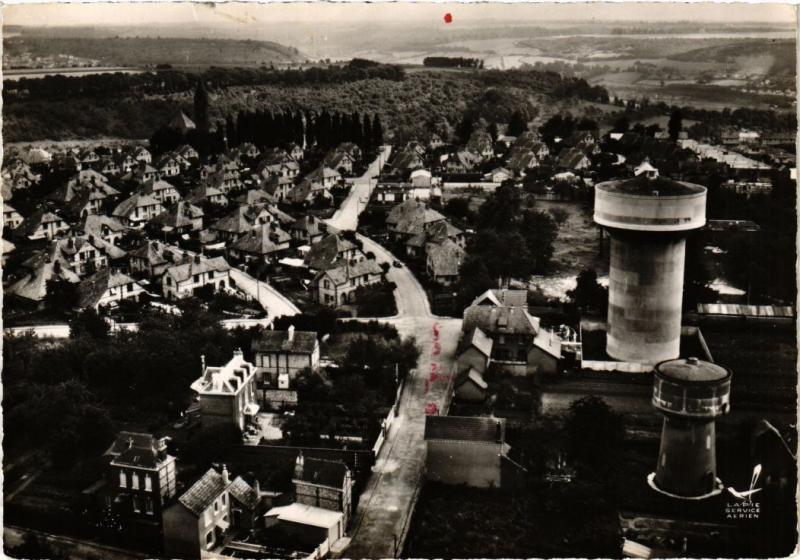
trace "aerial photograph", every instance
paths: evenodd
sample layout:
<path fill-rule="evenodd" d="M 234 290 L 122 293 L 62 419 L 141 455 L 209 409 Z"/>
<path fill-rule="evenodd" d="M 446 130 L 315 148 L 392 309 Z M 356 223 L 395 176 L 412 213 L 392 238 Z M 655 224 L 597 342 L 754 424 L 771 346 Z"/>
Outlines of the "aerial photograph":
<path fill-rule="evenodd" d="M 797 12 L 788 4 L 353 2 L 164 2 L 15 4 L 2 8 L 2 387 L 3 553 L 10 558 L 69 560 L 219 559 L 554 558 L 787 558 L 797 550 Z"/>

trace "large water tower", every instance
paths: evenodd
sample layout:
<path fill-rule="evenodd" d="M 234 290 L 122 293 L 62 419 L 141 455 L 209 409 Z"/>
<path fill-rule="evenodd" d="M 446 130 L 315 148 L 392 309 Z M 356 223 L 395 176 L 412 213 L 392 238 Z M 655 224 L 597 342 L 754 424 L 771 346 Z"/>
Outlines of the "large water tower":
<path fill-rule="evenodd" d="M 715 434 L 715 418 L 729 412 L 731 372 L 724 367 L 694 358 L 665 361 L 656 365 L 652 401 L 653 406 L 664 415 L 664 419 L 657 467 L 647 480 L 653 488 L 672 497 L 700 499 L 717 494 L 721 489 L 721 484 L 716 477 Z"/>
<path fill-rule="evenodd" d="M 596 185 L 594 221 L 609 231 L 611 242 L 608 320 L 606 352 L 615 360 L 651 364 L 678 357 L 680 348 L 681 316 L 685 253 L 685 238 L 690 231 L 705 225 L 706 189 L 699 185 L 642 174 L 632 179 L 607 181 Z"/>

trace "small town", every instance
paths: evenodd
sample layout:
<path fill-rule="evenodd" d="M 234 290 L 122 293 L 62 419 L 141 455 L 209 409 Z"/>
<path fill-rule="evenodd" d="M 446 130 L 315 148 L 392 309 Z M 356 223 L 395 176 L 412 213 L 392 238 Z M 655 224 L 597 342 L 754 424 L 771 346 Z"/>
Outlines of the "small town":
<path fill-rule="evenodd" d="M 166 65 L 130 73 L 44 75 L 4 82 L 4 113 L 57 111 L 59 95 L 71 95 L 127 115 L 142 96 L 164 96 L 147 137 L 127 137 L 115 127 L 102 135 L 40 135 L 3 128 L 28 139 L 4 143 L 2 164 L 3 235 L 4 551 L 9 557 L 76 559 L 261 559 L 524 557 L 788 557 L 797 545 L 796 113 L 736 106 L 720 110 L 616 94 L 609 88 L 541 69 L 486 69 L 484 60 L 437 53 L 419 67 L 360 58 L 287 67 L 183 69 Z M 468 88 L 458 80 L 485 80 L 476 100 L 459 105 L 456 119 L 432 116 L 418 124 L 384 112 L 378 88 L 352 105 L 261 105 L 258 79 L 285 88 L 390 87 L 423 77 L 450 88 Z M 80 49 L 49 52 L 34 32 L 23 57 L 3 52 L 4 69 L 27 67 L 34 44 L 40 60 L 92 60 L 84 69 L 131 65 Z M 536 106 L 511 103 L 527 88 L 553 101 Z M 88 120 L 73 106 L 52 122 Z"/>

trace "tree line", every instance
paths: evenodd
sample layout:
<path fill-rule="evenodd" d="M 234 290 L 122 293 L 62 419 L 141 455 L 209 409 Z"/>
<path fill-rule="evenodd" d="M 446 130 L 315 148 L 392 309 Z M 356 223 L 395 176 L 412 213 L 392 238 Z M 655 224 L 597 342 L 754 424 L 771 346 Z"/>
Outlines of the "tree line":
<path fill-rule="evenodd" d="M 6 102 L 22 99 L 60 99 L 74 97 L 98 97 L 138 92 L 142 94 L 167 94 L 188 91 L 199 81 L 204 81 L 214 88 L 237 86 L 272 85 L 298 86 L 303 85 L 344 83 L 369 79 L 382 79 L 400 81 L 405 80 L 405 72 L 401 67 L 353 58 L 348 64 L 282 70 L 264 66 L 257 68 L 228 68 L 212 67 L 200 73 L 192 73 L 170 69 L 134 74 L 116 73 L 94 74 L 82 76 L 50 75 L 40 78 L 22 78 L 14 82 L 8 82 L 4 88 L 3 97 Z"/>
<path fill-rule="evenodd" d="M 462 57 L 453 57 L 435 56 L 433 57 L 425 57 L 423 60 L 423 65 L 427 67 L 452 68 L 472 68 L 481 69 L 484 67 L 484 63 L 483 59 Z"/>

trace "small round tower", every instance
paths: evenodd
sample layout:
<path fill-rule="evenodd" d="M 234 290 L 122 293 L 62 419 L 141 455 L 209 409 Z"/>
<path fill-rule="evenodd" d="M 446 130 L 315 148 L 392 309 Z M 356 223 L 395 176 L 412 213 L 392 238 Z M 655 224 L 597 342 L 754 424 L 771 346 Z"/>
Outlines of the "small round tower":
<path fill-rule="evenodd" d="M 607 346 L 607 354 L 618 361 L 652 364 L 679 357 L 686 234 L 705 225 L 706 189 L 699 185 L 642 174 L 632 179 L 608 181 L 596 185 L 594 220 L 609 232 L 611 241 Z"/>
<path fill-rule="evenodd" d="M 720 484 L 716 476 L 715 433 L 715 419 L 729 412 L 731 371 L 721 366 L 694 358 L 668 360 L 656 365 L 655 370 L 652 404 L 664 417 L 657 469 L 648 479 L 654 489 L 674 497 L 700 499 L 719 493 Z"/>

